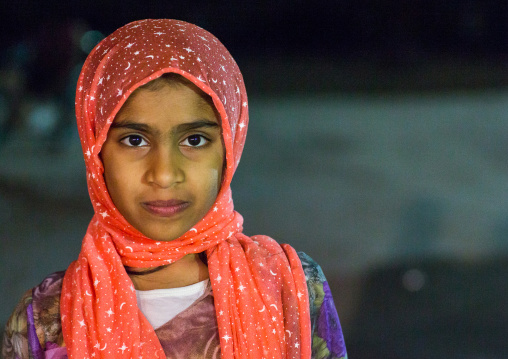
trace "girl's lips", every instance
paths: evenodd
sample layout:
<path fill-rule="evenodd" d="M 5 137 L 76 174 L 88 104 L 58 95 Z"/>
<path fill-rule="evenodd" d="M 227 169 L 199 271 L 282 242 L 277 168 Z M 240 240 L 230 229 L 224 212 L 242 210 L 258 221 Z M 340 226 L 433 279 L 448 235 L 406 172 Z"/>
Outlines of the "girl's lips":
<path fill-rule="evenodd" d="M 142 205 L 147 211 L 155 215 L 165 217 L 170 217 L 186 209 L 191 203 L 179 200 L 157 200 L 155 201 L 143 202 Z"/>

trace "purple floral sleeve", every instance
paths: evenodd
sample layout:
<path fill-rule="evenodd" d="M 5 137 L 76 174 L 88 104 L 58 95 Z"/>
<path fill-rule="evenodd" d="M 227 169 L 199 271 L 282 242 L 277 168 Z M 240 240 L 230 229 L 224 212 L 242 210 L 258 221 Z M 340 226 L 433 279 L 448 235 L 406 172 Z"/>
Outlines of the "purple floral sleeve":
<path fill-rule="evenodd" d="M 30 358 L 27 331 L 28 331 L 27 312 L 27 307 L 32 301 L 32 292 L 30 290 L 25 293 L 13 312 L 6 325 L 5 328 L 2 346 L 2 359 L 21 359 Z"/>
<path fill-rule="evenodd" d="M 5 327 L 2 349 L 2 358 L 7 359 L 66 359 L 67 355 L 62 336 L 59 309 L 59 300 L 64 272 L 58 272 L 49 276 L 39 285 L 32 290 L 27 291 L 16 307 Z"/>
<path fill-rule="evenodd" d="M 298 252 L 306 276 L 309 295 L 310 309 L 312 328 L 312 359 L 347 359 L 347 354 L 343 335 L 338 315 L 328 283 L 319 265 L 303 252 Z"/>

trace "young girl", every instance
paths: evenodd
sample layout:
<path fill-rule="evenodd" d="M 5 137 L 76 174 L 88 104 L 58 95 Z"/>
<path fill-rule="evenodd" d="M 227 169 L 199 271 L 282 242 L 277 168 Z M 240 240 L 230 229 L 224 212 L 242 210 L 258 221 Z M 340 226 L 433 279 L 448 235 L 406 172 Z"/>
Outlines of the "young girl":
<path fill-rule="evenodd" d="M 213 35 L 194 25 L 174 20 L 142 20 L 123 26 L 98 44 L 86 60 L 77 85 L 76 112 L 86 167 L 89 192 L 95 213 L 85 235 L 79 257 L 66 271 L 50 275 L 38 286 L 26 293 L 7 323 L 2 352 L 4 358 L 235 358 L 347 358 L 343 337 L 328 285 L 318 265 L 304 254 L 262 235 L 249 237 L 242 233 L 242 216 L 234 211 L 230 185 L 244 146 L 248 120 L 248 103 L 242 75 L 228 51 Z"/>

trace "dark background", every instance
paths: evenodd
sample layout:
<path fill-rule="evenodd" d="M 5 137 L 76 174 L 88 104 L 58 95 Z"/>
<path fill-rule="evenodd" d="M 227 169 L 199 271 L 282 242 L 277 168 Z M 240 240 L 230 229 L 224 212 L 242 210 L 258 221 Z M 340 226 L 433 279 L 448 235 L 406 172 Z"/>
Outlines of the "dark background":
<path fill-rule="evenodd" d="M 250 98 L 251 120 L 246 150 L 233 184 L 236 208 L 244 215 L 247 234 L 265 233 L 308 253 L 323 266 L 335 297 L 351 358 L 506 358 L 508 354 L 507 282 L 508 226 L 507 110 L 508 102 L 508 2 L 471 0 L 379 0 L 230 2 L 208 1 L 18 1 L 0 1 L 0 286 L 0 320 L 3 324 L 23 291 L 39 283 L 49 272 L 64 269 L 79 251 L 80 241 L 92 214 L 85 187 L 84 169 L 74 123 L 73 106 L 75 80 L 91 45 L 127 22 L 144 18 L 174 18 L 192 22 L 212 32 L 226 45 L 242 69 Z"/>

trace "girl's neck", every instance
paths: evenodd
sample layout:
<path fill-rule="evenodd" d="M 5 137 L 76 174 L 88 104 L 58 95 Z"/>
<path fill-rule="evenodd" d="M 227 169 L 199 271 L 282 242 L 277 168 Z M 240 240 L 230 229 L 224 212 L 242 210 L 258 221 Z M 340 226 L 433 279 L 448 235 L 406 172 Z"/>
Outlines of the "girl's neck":
<path fill-rule="evenodd" d="M 154 272 L 147 274 L 143 274 L 143 271 L 150 271 L 151 268 L 135 268 L 135 270 L 131 270 L 131 273 L 135 271 L 140 273 L 139 275 L 133 274 L 129 274 L 135 288 L 142 291 L 158 289 L 178 288 L 194 284 L 209 278 L 208 268 L 199 258 L 198 254 L 189 254 L 181 259 Z"/>

